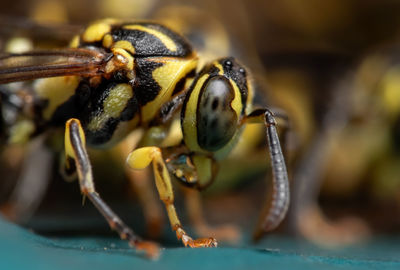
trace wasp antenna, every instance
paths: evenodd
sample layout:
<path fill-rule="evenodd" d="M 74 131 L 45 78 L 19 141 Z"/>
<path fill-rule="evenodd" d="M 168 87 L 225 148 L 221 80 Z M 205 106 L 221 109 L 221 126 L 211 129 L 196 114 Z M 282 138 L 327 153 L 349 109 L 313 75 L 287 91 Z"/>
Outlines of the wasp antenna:
<path fill-rule="evenodd" d="M 272 175 L 272 190 L 270 190 L 267 198 L 267 202 L 261 216 L 256 230 L 253 237 L 256 241 L 260 238 L 264 232 L 270 231 L 276 228 L 282 221 L 286 215 L 289 205 L 290 199 L 288 175 L 276 127 L 276 121 L 272 112 L 267 109 L 256 110 L 246 117 L 245 121 L 249 123 L 264 122 L 266 129 L 266 135 L 268 144 L 271 163 Z"/>
<path fill-rule="evenodd" d="M 276 128 L 276 120 L 270 111 L 266 109 L 265 116 L 265 121 L 267 128 L 267 137 L 272 167 L 273 181 L 272 199 L 268 215 L 265 217 L 263 227 L 266 232 L 274 229 L 279 225 L 286 215 L 289 205 L 290 197 L 288 176 L 286 167 Z"/>

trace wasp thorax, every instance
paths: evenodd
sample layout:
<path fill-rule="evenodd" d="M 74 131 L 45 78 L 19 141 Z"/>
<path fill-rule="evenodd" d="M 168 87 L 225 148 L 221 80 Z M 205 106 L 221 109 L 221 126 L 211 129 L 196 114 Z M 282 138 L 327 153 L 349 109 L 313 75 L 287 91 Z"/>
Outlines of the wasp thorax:
<path fill-rule="evenodd" d="M 210 151 L 215 151 L 221 148 L 229 142 L 234 135 L 237 128 L 238 118 L 236 113 L 231 104 L 235 97 L 235 93 L 230 82 L 226 77 L 220 76 L 215 76 L 208 80 L 201 93 L 198 107 L 197 118 L 197 124 L 198 144 L 202 149 Z"/>

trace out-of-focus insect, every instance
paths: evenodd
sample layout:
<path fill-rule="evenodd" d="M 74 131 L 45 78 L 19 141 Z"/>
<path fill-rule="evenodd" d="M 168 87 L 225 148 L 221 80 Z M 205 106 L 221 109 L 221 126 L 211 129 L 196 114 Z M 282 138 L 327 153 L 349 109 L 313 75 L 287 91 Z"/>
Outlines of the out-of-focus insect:
<path fill-rule="evenodd" d="M 272 167 L 273 181 L 272 197 L 262 226 L 267 232 L 278 226 L 287 212 L 289 201 L 288 178 L 276 128 L 276 122 L 273 113 L 267 109 L 252 109 L 253 92 L 246 70 L 233 57 L 222 58 L 205 65 L 200 71 L 196 71 L 198 58 L 188 42 L 173 30 L 156 23 L 124 23 L 110 18 L 92 23 L 71 41 L 71 48 L 63 49 L 34 51 L 17 54 L 3 54 L 0 58 L 0 84 L 36 79 L 31 88 L 10 92 L 2 90 L 2 102 L 12 103 L 21 114 L 14 123 L 3 121 L 3 131 L 11 142 L 14 136 L 29 138 L 57 127 L 65 127 L 65 173 L 70 176 L 77 172 L 81 191 L 96 207 L 114 229 L 136 249 L 144 250 L 150 256 L 156 256 L 158 249 L 156 244 L 142 240 L 113 212 L 96 191 L 86 145 L 93 147 L 109 147 L 124 138 L 133 130 L 140 127 L 146 130 L 139 146 L 128 155 L 127 164 L 134 169 L 142 169 L 152 164 L 158 193 L 166 208 L 171 226 L 186 247 L 212 247 L 218 245 L 214 238 L 193 239 L 183 230 L 174 206 L 174 196 L 171 183 L 171 175 L 187 186 L 201 190 L 210 185 L 215 177 L 218 162 L 226 157 L 240 138 L 244 125 L 251 123 L 259 123 L 265 126 Z M 171 121 L 179 116 L 183 140 L 175 146 L 160 147 L 160 143 L 167 135 Z M 22 118 L 24 125 L 19 125 Z"/>

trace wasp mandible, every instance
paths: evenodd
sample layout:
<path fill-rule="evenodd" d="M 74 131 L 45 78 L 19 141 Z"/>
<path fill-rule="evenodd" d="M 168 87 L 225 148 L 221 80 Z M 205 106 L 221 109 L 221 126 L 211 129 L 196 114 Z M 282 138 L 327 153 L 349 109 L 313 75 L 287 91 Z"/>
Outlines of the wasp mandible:
<path fill-rule="evenodd" d="M 289 188 L 287 172 L 277 132 L 274 114 L 269 109 L 252 109 L 253 90 L 246 69 L 232 57 L 218 59 L 206 65 L 197 72 L 198 57 L 186 39 L 172 30 L 160 24 L 147 22 L 127 23 L 112 19 L 105 19 L 93 23 L 72 40 L 70 48 L 35 51 L 17 54 L 5 54 L 0 57 L 0 84 L 36 79 L 32 85 L 30 102 L 24 104 L 25 109 L 21 111 L 34 128 L 28 129 L 21 135 L 30 138 L 53 128 L 65 128 L 65 175 L 77 173 L 82 194 L 90 200 L 114 229 L 136 249 L 143 250 L 150 256 L 154 256 L 158 250 L 156 244 L 142 240 L 117 216 L 96 191 L 90 163 L 86 147 L 109 147 L 126 137 L 130 132 L 139 127 L 146 130 L 139 148 L 130 152 L 126 162 L 132 169 L 142 169 L 152 164 L 159 197 L 165 205 L 171 226 L 186 247 L 213 247 L 218 245 L 214 238 L 192 239 L 184 230 L 176 212 L 171 181 L 171 176 L 190 187 L 201 190 L 210 185 L 216 176 L 216 164 L 227 156 L 239 139 L 245 124 L 258 123 L 265 126 L 272 168 L 273 182 L 273 191 L 268 213 L 263 220 L 263 228 L 267 231 L 274 229 L 283 219 L 289 206 Z M 183 139 L 178 145 L 160 148 L 160 136 L 152 133 L 153 127 L 160 127 L 166 137 L 171 120 L 179 116 Z M 18 122 L 9 125 L 5 130 L 9 129 Z"/>

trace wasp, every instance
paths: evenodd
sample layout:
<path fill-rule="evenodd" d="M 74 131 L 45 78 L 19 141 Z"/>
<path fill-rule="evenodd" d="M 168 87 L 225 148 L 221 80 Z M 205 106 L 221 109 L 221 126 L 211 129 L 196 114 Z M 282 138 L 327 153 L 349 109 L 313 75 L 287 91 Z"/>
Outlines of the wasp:
<path fill-rule="evenodd" d="M 96 191 L 87 147 L 108 148 L 125 138 L 135 129 L 142 128 L 145 132 L 138 147 L 128 154 L 127 163 L 130 168 L 140 170 L 152 165 L 158 195 L 165 206 L 172 229 L 186 247 L 217 247 L 217 241 L 213 237 L 194 239 L 186 233 L 179 219 L 174 203 L 174 196 L 171 179 L 175 179 L 189 187 L 200 190 L 209 186 L 216 177 L 218 162 L 226 158 L 239 140 L 246 124 L 257 123 L 264 125 L 269 149 L 273 179 L 272 197 L 267 213 L 263 219 L 262 226 L 266 231 L 276 228 L 284 218 L 289 204 L 289 188 L 287 171 L 279 140 L 274 113 L 267 109 L 253 109 L 252 102 L 254 94 L 248 70 L 231 56 L 214 60 L 198 70 L 198 57 L 190 44 L 183 36 L 159 23 L 147 22 L 124 22 L 112 19 L 104 19 L 91 24 L 80 34 L 74 37 L 69 48 L 3 54 L 0 58 L 0 84 L 30 80 L 34 80 L 30 89 L 12 93 L 21 98 L 19 103 L 21 118 L 30 128 L 20 128 L 19 137 L 31 138 L 53 129 L 64 129 L 65 169 L 66 176 L 77 174 L 82 195 L 90 200 L 114 230 L 134 248 L 144 251 L 153 258 L 158 252 L 158 244 L 140 239 L 108 205 Z M 182 138 L 176 145 L 161 147 L 161 141 L 167 137 L 172 120 L 179 119 Z M 20 124 L 16 122 L 3 124 L 2 131 L 9 137 L 16 133 L 8 132 Z M 10 99 L 6 91 L 2 91 L 2 102 Z"/>

